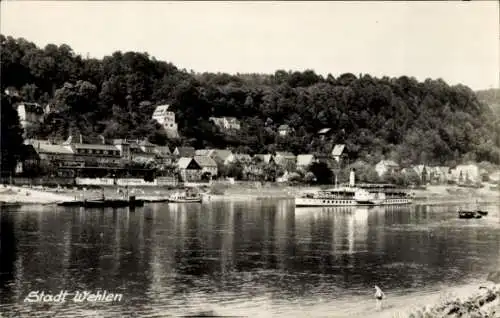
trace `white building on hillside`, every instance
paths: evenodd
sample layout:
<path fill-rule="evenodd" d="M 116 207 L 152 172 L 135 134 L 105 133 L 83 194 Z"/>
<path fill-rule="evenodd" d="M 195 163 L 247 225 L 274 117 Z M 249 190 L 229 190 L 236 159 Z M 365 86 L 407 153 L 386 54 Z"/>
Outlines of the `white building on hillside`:
<path fill-rule="evenodd" d="M 162 125 L 165 130 L 169 138 L 175 138 L 179 137 L 178 130 L 178 126 L 175 120 L 175 114 L 173 111 L 169 111 L 168 109 L 170 105 L 166 104 L 167 105 L 163 105 L 157 106 L 153 114 L 152 118 Z"/>

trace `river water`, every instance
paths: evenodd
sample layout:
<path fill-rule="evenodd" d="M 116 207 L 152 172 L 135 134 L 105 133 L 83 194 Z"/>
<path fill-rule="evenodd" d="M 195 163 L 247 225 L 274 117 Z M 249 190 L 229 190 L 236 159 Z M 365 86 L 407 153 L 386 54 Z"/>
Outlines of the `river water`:
<path fill-rule="evenodd" d="M 41 317 L 160 317 L 188 315 L 208 311 L 225 316 L 280 317 L 367 317 L 374 313 L 373 285 L 378 285 L 385 291 L 389 308 L 404 302 L 417 302 L 420 296 L 439 292 L 443 288 L 464 285 L 482 280 L 489 271 L 500 269 L 500 203 L 483 205 L 490 215 L 482 219 L 460 220 L 456 218 L 457 205 L 360 208 L 295 208 L 290 200 L 257 200 L 245 202 L 215 202 L 208 204 L 153 204 L 131 211 L 124 209 L 87 210 L 72 208 L 26 206 L 1 210 L 0 235 L 0 317 L 34 316 Z M 68 298 L 65 302 L 26 303 L 25 299 L 32 290 L 55 294 L 65 290 L 69 292 L 86 291 L 122 294 L 122 301 L 77 303 Z"/>

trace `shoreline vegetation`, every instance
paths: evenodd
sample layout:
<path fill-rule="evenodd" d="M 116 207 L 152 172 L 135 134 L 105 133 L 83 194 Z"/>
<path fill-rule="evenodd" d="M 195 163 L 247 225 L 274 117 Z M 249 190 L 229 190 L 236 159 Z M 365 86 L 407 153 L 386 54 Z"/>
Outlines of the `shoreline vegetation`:
<path fill-rule="evenodd" d="M 0 190 L 0 205 L 14 204 L 18 205 L 33 204 L 55 204 L 61 202 L 95 198 L 101 195 L 103 189 L 106 198 L 112 199 L 121 197 L 117 190 L 124 188 L 115 186 L 93 187 L 65 187 L 51 188 L 39 186 L 34 187 L 9 185 L 4 185 Z M 211 201 L 232 200 L 290 199 L 303 191 L 314 191 L 323 187 L 317 186 L 294 186 L 271 183 L 263 183 L 245 182 L 236 184 L 217 183 L 197 185 L 200 190 L 209 194 Z M 446 204 L 474 202 L 488 203 L 500 201 L 500 191 L 491 189 L 487 187 L 475 189 L 465 189 L 455 186 L 437 186 L 429 186 L 425 189 L 410 189 L 414 196 L 414 204 Z M 152 202 L 164 198 L 184 187 L 148 187 L 129 187 L 129 195 L 134 195 L 138 199 Z"/>

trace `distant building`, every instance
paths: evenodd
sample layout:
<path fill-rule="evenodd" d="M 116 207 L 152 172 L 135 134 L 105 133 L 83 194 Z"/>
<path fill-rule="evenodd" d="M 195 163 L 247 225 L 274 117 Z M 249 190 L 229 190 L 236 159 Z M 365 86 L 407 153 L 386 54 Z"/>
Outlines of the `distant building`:
<path fill-rule="evenodd" d="M 215 177 L 218 173 L 217 163 L 210 157 L 206 156 L 194 156 L 194 159 L 202 169 L 202 174 L 206 173 L 210 173 L 210 175 Z"/>
<path fill-rule="evenodd" d="M 401 168 L 398 164 L 391 160 L 382 160 L 374 166 L 377 173 L 380 177 L 387 173 L 391 174 L 396 172 Z"/>
<path fill-rule="evenodd" d="M 332 131 L 331 128 L 324 128 L 318 131 L 318 135 L 319 135 L 322 141 L 323 139 L 324 141 L 325 137 L 330 135 Z"/>
<path fill-rule="evenodd" d="M 280 136 L 286 136 L 292 133 L 293 131 L 293 127 L 292 129 L 289 125 L 283 124 L 285 125 L 280 125 L 278 129 L 278 132 Z"/>
<path fill-rule="evenodd" d="M 481 181 L 479 170 L 478 166 L 474 164 L 468 164 L 466 165 L 459 165 L 454 169 L 454 173 L 453 176 L 456 182 L 460 184 L 469 183 L 476 183 Z"/>
<path fill-rule="evenodd" d="M 210 117 L 209 120 L 211 121 L 222 130 L 239 130 L 242 128 L 238 119 L 234 117 Z"/>
<path fill-rule="evenodd" d="M 252 160 L 251 156 L 248 154 L 233 154 L 233 162 L 235 161 L 243 163 L 250 163 Z"/>
<path fill-rule="evenodd" d="M 175 156 L 182 157 L 194 157 L 195 155 L 195 148 L 193 147 L 176 147 L 173 153 Z"/>
<path fill-rule="evenodd" d="M 258 159 L 264 163 L 267 164 L 274 163 L 275 161 L 273 155 L 269 154 L 256 154 L 254 157 Z"/>
<path fill-rule="evenodd" d="M 179 138 L 178 130 L 178 126 L 175 119 L 175 113 L 168 110 L 170 105 L 166 104 L 167 105 L 163 105 L 157 106 L 153 114 L 152 119 L 156 120 L 165 130 L 169 138 Z"/>
<path fill-rule="evenodd" d="M 43 123 L 44 115 L 45 114 L 44 109 L 42 106 L 36 103 L 21 103 L 17 105 L 17 111 L 22 128 L 25 129 L 29 127 L 39 123 Z"/>
<path fill-rule="evenodd" d="M 295 164 L 296 160 L 296 156 L 292 153 L 288 152 L 276 152 L 276 154 L 274 157 L 274 161 L 278 164 L 282 166 L 284 166 L 289 163 L 291 163 Z"/>
<path fill-rule="evenodd" d="M 195 182 L 201 180 L 202 172 L 202 167 L 191 157 L 180 157 L 177 163 L 181 180 L 185 182 Z"/>
<path fill-rule="evenodd" d="M 314 155 L 312 154 L 300 154 L 297 156 L 297 160 L 296 165 L 298 169 L 306 169 L 315 162 L 316 159 Z"/>
<path fill-rule="evenodd" d="M 340 162 L 342 156 L 344 152 L 345 146 L 344 144 L 339 144 L 335 145 L 331 153 L 332 157 L 338 162 Z"/>

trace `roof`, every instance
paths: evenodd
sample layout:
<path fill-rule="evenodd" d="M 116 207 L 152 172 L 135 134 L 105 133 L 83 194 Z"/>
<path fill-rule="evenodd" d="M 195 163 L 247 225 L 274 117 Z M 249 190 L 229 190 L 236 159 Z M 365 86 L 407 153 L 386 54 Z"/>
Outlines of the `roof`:
<path fill-rule="evenodd" d="M 276 152 L 276 156 L 279 157 L 288 157 L 293 158 L 291 157 L 295 158 L 295 155 L 293 153 L 289 152 Z"/>
<path fill-rule="evenodd" d="M 392 160 L 382 160 L 377 164 L 382 164 L 387 166 L 398 167 L 400 166 L 395 162 Z"/>
<path fill-rule="evenodd" d="M 324 134 L 328 133 L 331 129 L 332 128 L 324 128 L 320 130 L 319 129 L 318 134 Z"/>
<path fill-rule="evenodd" d="M 289 126 L 285 124 L 281 125 L 280 125 L 278 129 L 281 130 L 286 130 L 290 129 L 290 126 Z"/>
<path fill-rule="evenodd" d="M 129 144 L 129 142 L 125 139 L 113 139 L 113 143 L 114 145 L 118 145 Z"/>
<path fill-rule="evenodd" d="M 144 140 L 140 142 L 139 145 L 144 146 L 156 146 L 147 140 Z"/>
<path fill-rule="evenodd" d="M 268 162 L 272 159 L 272 155 L 270 154 L 256 154 L 254 157 L 261 159 L 264 163 L 270 163 Z"/>
<path fill-rule="evenodd" d="M 217 167 L 217 163 L 211 158 L 207 156 L 195 156 L 194 159 L 201 167 Z"/>
<path fill-rule="evenodd" d="M 115 151 L 119 150 L 116 146 L 112 145 L 100 144 L 86 144 L 74 143 L 76 144 L 72 144 L 75 148 L 79 149 L 83 149 L 102 150 L 108 150 Z"/>
<path fill-rule="evenodd" d="M 232 155 L 232 151 L 227 149 L 214 149 L 214 153 L 212 154 L 216 155 L 214 156 L 223 161 L 224 161 L 230 156 Z"/>
<path fill-rule="evenodd" d="M 177 147 L 176 149 L 181 157 L 193 157 L 195 154 L 195 148 L 193 147 Z"/>
<path fill-rule="evenodd" d="M 161 115 L 168 111 L 169 106 L 171 105 L 167 104 L 164 104 L 166 105 L 160 105 L 156 107 L 154 111 L 153 116 L 157 115 Z"/>
<path fill-rule="evenodd" d="M 155 148 L 155 152 L 158 153 L 167 154 L 171 154 L 171 152 L 168 146 L 156 146 Z"/>
<path fill-rule="evenodd" d="M 343 144 L 338 144 L 336 145 L 335 145 L 333 150 L 332 151 L 332 156 L 341 156 L 345 148 L 345 145 Z"/>
<path fill-rule="evenodd" d="M 310 154 L 299 154 L 297 157 L 297 166 L 306 166 L 312 164 L 314 159 L 314 155 Z"/>
<path fill-rule="evenodd" d="M 47 144 L 41 143 L 37 143 L 39 144 L 33 144 L 34 147 L 38 154 L 39 153 L 43 153 L 62 154 L 66 154 L 70 155 L 74 153 L 73 152 L 69 147 L 62 145 Z"/>
<path fill-rule="evenodd" d="M 251 156 L 248 154 L 234 154 L 233 157 L 234 155 L 235 160 L 242 161 L 251 161 Z"/>
<path fill-rule="evenodd" d="M 177 163 L 178 168 L 179 166 L 179 169 L 186 169 L 189 165 L 193 159 L 192 157 L 183 157 L 179 158 L 179 159 Z"/>
<path fill-rule="evenodd" d="M 209 156 L 213 154 L 214 150 L 212 149 L 199 149 L 195 150 L 195 155 L 200 156 Z"/>

